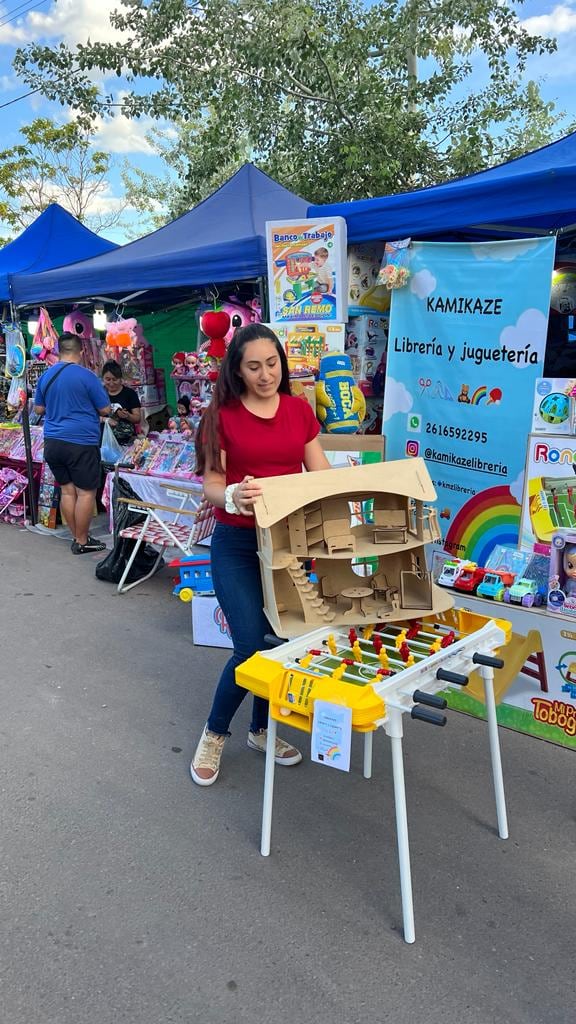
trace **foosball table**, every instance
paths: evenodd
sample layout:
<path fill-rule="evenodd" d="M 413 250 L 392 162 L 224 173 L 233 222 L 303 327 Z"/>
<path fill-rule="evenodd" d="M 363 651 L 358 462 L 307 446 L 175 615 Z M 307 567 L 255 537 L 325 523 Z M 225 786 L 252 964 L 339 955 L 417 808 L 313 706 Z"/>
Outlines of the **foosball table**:
<path fill-rule="evenodd" d="M 450 688 L 467 686 L 469 674 L 478 670 L 483 680 L 499 837 L 509 838 L 493 684 L 494 669 L 504 664 L 496 654 L 509 640 L 512 626 L 504 620 L 490 619 L 465 610 L 453 610 L 437 617 L 403 623 L 360 626 L 343 632 L 321 628 L 286 642 L 270 638 L 277 646 L 255 654 L 235 670 L 238 685 L 269 701 L 269 709 L 261 841 L 261 854 L 268 857 L 270 851 L 277 722 L 311 733 L 315 700 L 328 701 L 351 708 L 352 729 L 365 735 L 363 776 L 371 778 L 373 731 L 382 726 L 391 743 L 395 807 L 404 935 L 406 943 L 415 942 L 415 935 L 402 744 L 404 714 L 422 723 L 445 726 L 447 701 L 441 692 Z"/>

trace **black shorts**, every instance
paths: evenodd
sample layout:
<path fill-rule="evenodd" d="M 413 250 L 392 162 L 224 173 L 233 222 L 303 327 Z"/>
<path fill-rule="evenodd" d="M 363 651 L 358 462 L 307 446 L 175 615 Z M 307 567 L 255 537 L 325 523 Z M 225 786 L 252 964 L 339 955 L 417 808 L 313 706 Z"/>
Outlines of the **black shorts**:
<path fill-rule="evenodd" d="M 44 449 L 44 458 L 52 472 L 57 483 L 61 485 L 71 483 L 80 490 L 90 491 L 97 490 L 100 482 L 100 450 L 98 445 L 83 445 L 52 438 L 45 438 Z"/>

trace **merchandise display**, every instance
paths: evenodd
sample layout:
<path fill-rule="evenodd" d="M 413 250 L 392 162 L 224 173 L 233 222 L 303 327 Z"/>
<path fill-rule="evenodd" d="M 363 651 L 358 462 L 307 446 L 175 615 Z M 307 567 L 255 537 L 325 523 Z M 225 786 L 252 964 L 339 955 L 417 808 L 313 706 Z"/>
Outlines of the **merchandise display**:
<path fill-rule="evenodd" d="M 346 223 L 342 217 L 303 221 L 266 222 L 266 237 L 268 261 L 268 281 L 271 321 L 327 321 L 343 323 L 347 315 L 347 241 Z"/>

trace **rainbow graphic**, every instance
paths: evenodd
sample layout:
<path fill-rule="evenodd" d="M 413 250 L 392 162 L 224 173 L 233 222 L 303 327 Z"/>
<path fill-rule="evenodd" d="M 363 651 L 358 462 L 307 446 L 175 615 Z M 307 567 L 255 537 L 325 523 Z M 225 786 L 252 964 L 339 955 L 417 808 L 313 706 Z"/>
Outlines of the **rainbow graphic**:
<path fill-rule="evenodd" d="M 327 758 L 333 761 L 337 760 L 341 757 L 341 753 L 340 749 L 336 744 L 327 750 L 324 755 Z"/>
<path fill-rule="evenodd" d="M 521 508 L 512 495 L 508 486 L 500 485 L 480 492 L 466 502 L 459 511 L 450 526 L 444 541 L 446 550 L 458 557 L 464 557 L 484 567 L 488 558 L 496 544 L 517 546 L 520 526 Z"/>
<path fill-rule="evenodd" d="M 477 388 L 472 395 L 470 399 L 470 405 L 478 405 L 486 397 L 487 393 L 487 387 L 484 385 Z"/>

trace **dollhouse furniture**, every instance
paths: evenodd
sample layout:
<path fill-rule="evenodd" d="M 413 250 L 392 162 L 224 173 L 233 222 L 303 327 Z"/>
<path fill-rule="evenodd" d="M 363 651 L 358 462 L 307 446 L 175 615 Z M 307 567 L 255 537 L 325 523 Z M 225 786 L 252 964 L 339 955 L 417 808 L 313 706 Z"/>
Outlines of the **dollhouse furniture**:
<path fill-rule="evenodd" d="M 436 586 L 426 568 L 425 545 L 441 538 L 435 511 L 429 505 L 437 497 L 423 459 L 416 458 L 301 474 L 295 487 L 293 475 L 260 479 L 262 493 L 254 505 L 264 599 L 264 610 L 277 637 L 295 637 L 316 627 L 353 625 L 361 618 L 380 622 L 401 620 L 408 611 L 421 616 L 439 613 L 451 607 L 452 600 L 444 589 Z M 383 542 L 377 531 L 384 531 L 387 540 Z M 314 561 L 314 574 L 310 573 L 310 561 Z"/>

